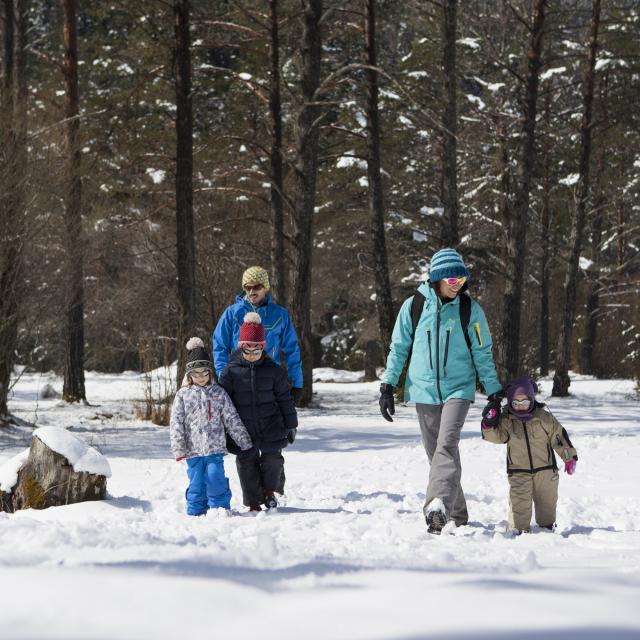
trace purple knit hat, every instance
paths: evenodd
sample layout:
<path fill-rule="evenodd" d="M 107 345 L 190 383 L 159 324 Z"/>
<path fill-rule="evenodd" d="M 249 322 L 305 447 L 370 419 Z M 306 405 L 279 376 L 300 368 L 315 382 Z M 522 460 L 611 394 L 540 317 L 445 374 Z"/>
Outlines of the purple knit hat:
<path fill-rule="evenodd" d="M 537 383 L 530 376 L 522 376 L 511 379 L 506 385 L 505 389 L 508 402 L 507 408 L 510 413 L 522 420 L 529 420 L 532 416 L 536 406 L 535 396 L 538 391 Z M 528 411 L 517 411 L 510 405 L 515 395 L 525 394 L 531 403 Z"/>

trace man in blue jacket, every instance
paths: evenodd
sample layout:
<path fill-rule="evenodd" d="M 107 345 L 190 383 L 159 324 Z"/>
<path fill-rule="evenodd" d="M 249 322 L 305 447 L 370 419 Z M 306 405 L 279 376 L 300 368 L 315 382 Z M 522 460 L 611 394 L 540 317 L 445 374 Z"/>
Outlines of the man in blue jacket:
<path fill-rule="evenodd" d="M 212 340 L 215 370 L 219 377 L 236 347 L 240 330 L 246 314 L 253 311 L 260 315 L 266 334 L 266 352 L 270 358 L 280 365 L 284 356 L 294 402 L 298 403 L 302 393 L 303 377 L 297 335 L 288 311 L 283 307 L 275 303 L 268 292 L 270 288 L 268 273 L 262 267 L 254 266 L 249 268 L 243 273 L 242 284 L 245 293 L 237 296 L 236 303 L 229 306 L 222 314 L 212 335 Z"/>
<path fill-rule="evenodd" d="M 461 256 L 454 250 L 447 248 L 437 252 L 432 258 L 429 281 L 418 288 L 421 307 L 414 313 L 414 296 L 405 301 L 396 320 L 380 397 L 380 409 L 384 418 L 391 421 L 394 410 L 394 386 L 398 384 L 405 362 L 409 359 L 405 385 L 405 399 L 416 404 L 423 442 L 430 464 L 429 476 L 424 511 L 429 532 L 439 534 L 448 521 L 452 520 L 459 526 L 467 523 L 468 517 L 466 503 L 461 485 L 461 466 L 458 446 L 461 432 L 468 410 L 475 397 L 477 375 L 490 401 L 485 410 L 496 406 L 499 412 L 502 389 L 493 362 L 491 338 L 485 315 L 480 305 L 469 297 L 464 300 L 469 274 Z M 463 302 L 466 307 L 466 317 L 462 307 Z"/>

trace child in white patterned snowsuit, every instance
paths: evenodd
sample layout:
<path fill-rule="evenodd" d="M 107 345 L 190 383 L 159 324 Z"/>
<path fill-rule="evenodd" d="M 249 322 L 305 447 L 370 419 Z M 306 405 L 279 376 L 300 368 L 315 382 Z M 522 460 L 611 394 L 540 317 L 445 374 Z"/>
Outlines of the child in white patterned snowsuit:
<path fill-rule="evenodd" d="M 187 343 L 188 353 L 184 386 L 178 390 L 173 402 L 170 424 L 171 449 L 177 462 L 186 459 L 189 485 L 186 491 L 187 514 L 195 516 L 204 515 L 209 508 L 229 510 L 231 495 L 228 479 L 225 475 L 223 458 L 226 451 L 226 432 L 242 451 L 250 450 L 254 444 L 226 391 L 212 380 L 213 365 L 201 338 L 191 338 Z"/>

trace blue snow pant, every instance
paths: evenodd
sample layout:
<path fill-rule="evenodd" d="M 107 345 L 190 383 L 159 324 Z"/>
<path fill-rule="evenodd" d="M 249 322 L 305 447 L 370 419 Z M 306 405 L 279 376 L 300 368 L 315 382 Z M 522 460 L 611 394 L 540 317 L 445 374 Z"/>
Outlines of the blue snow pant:
<path fill-rule="evenodd" d="M 209 508 L 230 508 L 231 493 L 228 480 L 224 472 L 223 453 L 204 456 L 193 457 L 187 459 L 187 472 L 190 483 L 185 494 L 187 505 L 187 514 L 194 516 L 205 514 Z"/>

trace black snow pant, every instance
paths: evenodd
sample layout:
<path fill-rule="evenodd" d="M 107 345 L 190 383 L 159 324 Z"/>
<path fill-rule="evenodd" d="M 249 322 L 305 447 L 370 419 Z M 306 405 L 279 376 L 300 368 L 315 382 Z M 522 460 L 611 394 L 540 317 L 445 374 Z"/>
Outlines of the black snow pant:
<path fill-rule="evenodd" d="M 261 452 L 256 447 L 246 455 L 236 457 L 236 464 L 243 495 L 243 504 L 248 507 L 255 507 L 264 503 L 265 492 L 276 492 L 280 494 L 284 493 L 285 474 L 284 469 L 284 458 L 280 450 L 273 452 Z"/>

